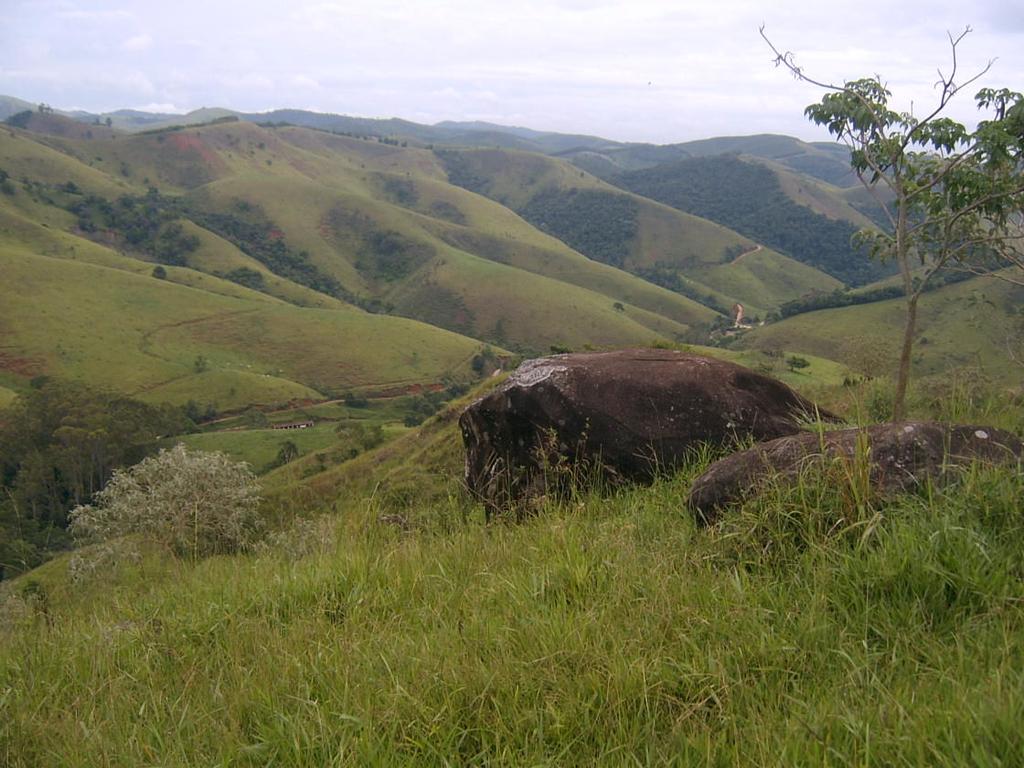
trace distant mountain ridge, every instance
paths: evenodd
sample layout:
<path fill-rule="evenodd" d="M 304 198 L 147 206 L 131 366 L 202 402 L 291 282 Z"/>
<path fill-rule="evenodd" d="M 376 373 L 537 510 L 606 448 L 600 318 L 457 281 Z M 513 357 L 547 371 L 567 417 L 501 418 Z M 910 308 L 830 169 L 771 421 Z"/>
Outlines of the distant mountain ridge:
<path fill-rule="evenodd" d="M 230 116 L 249 122 L 274 124 L 281 123 L 341 133 L 394 138 L 424 144 L 519 149 L 562 157 L 601 178 L 630 170 L 636 170 L 691 157 L 722 154 L 742 154 L 774 161 L 790 169 L 842 187 L 853 186 L 856 182 L 849 170 L 848 153 L 843 147 L 825 142 L 808 143 L 789 136 L 769 134 L 712 138 L 662 145 L 640 142 L 624 142 L 587 134 L 568 134 L 480 121 L 444 121 L 429 125 L 398 118 L 369 118 L 286 108 L 262 112 L 247 112 L 217 107 L 204 107 L 185 114 L 157 113 L 126 109 L 102 113 L 53 110 L 80 122 L 103 124 L 110 118 L 112 127 L 130 132 L 174 126 L 188 126 Z M 24 109 L 35 109 L 37 105 L 16 97 L 0 96 L 0 121 Z"/>

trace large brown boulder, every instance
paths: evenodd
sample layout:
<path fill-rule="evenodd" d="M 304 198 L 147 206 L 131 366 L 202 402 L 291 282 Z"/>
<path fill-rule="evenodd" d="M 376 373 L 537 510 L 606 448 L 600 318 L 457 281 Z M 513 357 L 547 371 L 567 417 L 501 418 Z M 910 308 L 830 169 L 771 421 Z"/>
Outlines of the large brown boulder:
<path fill-rule="evenodd" d="M 574 481 L 583 472 L 595 472 L 607 480 L 650 481 L 657 473 L 674 469 L 700 443 L 720 445 L 748 438 L 764 440 L 797 433 L 800 415 L 815 413 L 815 406 L 779 381 L 734 364 L 707 357 L 668 350 L 634 349 L 603 353 L 567 354 L 526 361 L 497 389 L 468 407 L 459 420 L 467 453 L 465 478 L 469 489 L 493 511 L 520 500 L 550 492 L 554 481 Z"/>
<path fill-rule="evenodd" d="M 1024 443 L 1013 434 L 989 427 L 953 425 L 915 421 L 830 431 L 821 434 L 805 433 L 779 438 L 731 455 L 714 463 L 695 481 L 688 498 L 688 505 L 701 523 L 713 523 L 723 506 L 752 494 L 769 478 L 794 479 L 806 467 L 838 459 L 850 462 L 866 459 L 870 484 L 879 493 L 889 493 L 905 490 L 929 480 L 940 481 L 947 477 L 949 468 L 975 462 L 1002 463 L 1019 461 L 1024 454 Z"/>

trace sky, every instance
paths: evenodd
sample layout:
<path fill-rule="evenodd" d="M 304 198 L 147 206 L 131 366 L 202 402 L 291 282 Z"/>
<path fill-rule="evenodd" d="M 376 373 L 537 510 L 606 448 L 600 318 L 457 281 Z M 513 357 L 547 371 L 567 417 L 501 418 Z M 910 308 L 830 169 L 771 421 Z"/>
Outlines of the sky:
<path fill-rule="evenodd" d="M 93 113 L 128 108 L 177 113 L 214 105 L 244 111 L 298 108 L 368 117 L 400 117 L 428 124 L 444 120 L 481 120 L 553 131 L 594 134 L 617 140 L 668 143 L 724 135 L 783 133 L 810 140 L 829 139 L 826 133 L 803 118 L 803 109 L 822 93 L 772 65 L 773 54 L 757 32 L 762 23 L 775 46 L 792 53 L 808 74 L 832 82 L 878 74 L 893 92 L 896 108 L 922 114 L 936 99 L 934 83 L 950 66 L 949 34 L 972 28 L 959 47 L 959 69 L 966 77 L 996 59 L 987 77 L 959 96 L 950 115 L 966 123 L 977 119 L 972 96 L 981 85 L 1024 90 L 1024 0 L 921 1 L 865 0 L 853 3 L 724 0 L 705 2 L 543 0 L 292 0 L 288 2 L 195 0 L 0 0 L 0 94 Z"/>

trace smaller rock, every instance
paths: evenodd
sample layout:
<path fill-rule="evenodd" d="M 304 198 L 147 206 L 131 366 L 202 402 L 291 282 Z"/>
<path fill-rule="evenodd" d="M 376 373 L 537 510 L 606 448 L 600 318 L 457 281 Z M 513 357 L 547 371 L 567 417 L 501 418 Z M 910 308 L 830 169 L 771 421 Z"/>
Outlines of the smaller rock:
<path fill-rule="evenodd" d="M 396 513 L 381 514 L 378 518 L 378 523 L 385 526 L 393 526 L 406 533 L 411 527 L 408 519 L 403 515 Z"/>
<path fill-rule="evenodd" d="M 857 455 L 858 440 L 865 440 L 869 449 L 870 481 L 877 490 L 884 493 L 901 491 L 920 484 L 927 479 L 941 480 L 949 467 L 967 465 L 975 461 L 990 463 L 1013 463 L 1024 457 L 1024 443 L 1016 436 L 1003 430 L 978 426 L 957 426 L 931 422 L 905 422 L 831 431 L 821 434 L 805 433 L 778 438 L 731 455 L 713 464 L 695 481 L 688 498 L 688 505 L 701 524 L 713 523 L 722 507 L 757 492 L 760 485 L 770 477 L 794 478 L 811 463 L 836 458 L 851 460 Z"/>

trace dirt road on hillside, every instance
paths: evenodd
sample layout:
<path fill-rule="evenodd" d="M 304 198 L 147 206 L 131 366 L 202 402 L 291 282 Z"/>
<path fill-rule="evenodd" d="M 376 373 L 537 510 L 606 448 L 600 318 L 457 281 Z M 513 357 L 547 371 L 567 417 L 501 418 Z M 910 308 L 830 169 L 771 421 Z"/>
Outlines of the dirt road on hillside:
<path fill-rule="evenodd" d="M 764 246 L 757 244 L 752 248 L 745 251 L 737 256 L 729 265 L 734 265 L 738 263 L 745 257 L 754 253 L 756 253 L 762 250 Z"/>

